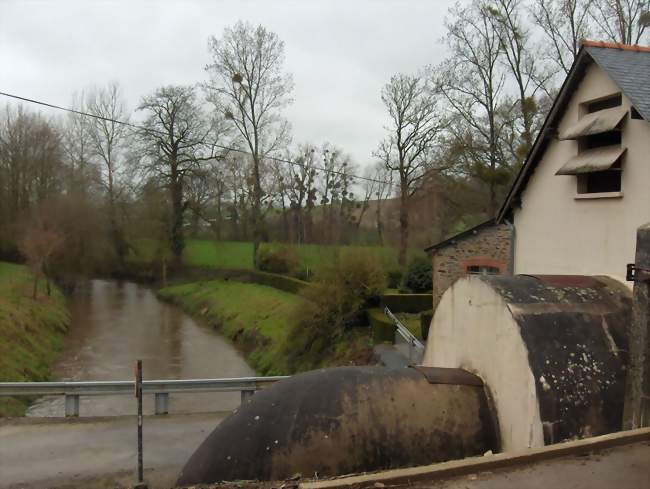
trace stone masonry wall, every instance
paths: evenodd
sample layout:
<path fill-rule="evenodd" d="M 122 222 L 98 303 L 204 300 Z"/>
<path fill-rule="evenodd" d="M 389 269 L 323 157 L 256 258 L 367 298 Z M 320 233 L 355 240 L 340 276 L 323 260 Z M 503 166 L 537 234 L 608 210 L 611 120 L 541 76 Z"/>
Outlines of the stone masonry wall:
<path fill-rule="evenodd" d="M 459 239 L 455 244 L 451 243 L 444 247 L 433 251 L 432 256 L 433 307 L 434 311 L 444 292 L 459 278 L 466 275 L 467 267 L 475 265 L 492 266 L 498 268 L 501 274 L 509 274 L 508 263 L 510 259 L 511 231 L 506 224 L 500 224 L 477 230 L 476 234 Z"/>

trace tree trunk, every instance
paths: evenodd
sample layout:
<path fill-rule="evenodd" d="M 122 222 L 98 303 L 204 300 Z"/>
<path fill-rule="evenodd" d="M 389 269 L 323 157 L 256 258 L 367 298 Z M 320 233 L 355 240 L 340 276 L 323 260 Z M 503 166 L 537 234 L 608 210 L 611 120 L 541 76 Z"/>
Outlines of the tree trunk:
<path fill-rule="evenodd" d="M 406 262 L 408 245 L 409 229 L 409 209 L 408 186 L 405 178 L 401 178 L 400 212 L 399 220 L 400 222 L 400 241 L 398 262 L 400 266 L 405 266 Z"/>
<path fill-rule="evenodd" d="M 216 239 L 220 241 L 221 239 L 221 228 L 223 220 L 222 217 L 222 197 L 221 190 L 218 195 L 217 202 L 217 220 L 216 224 L 215 233 Z"/>
<path fill-rule="evenodd" d="M 32 297 L 35 301 L 37 298 L 37 293 L 38 287 L 39 273 L 37 272 L 34 273 L 33 289 L 32 293 Z"/>
<path fill-rule="evenodd" d="M 304 226 L 304 243 L 311 243 L 313 240 L 313 218 L 312 213 L 313 207 L 308 207 L 306 214 Z"/>
<path fill-rule="evenodd" d="M 289 242 L 290 241 L 289 232 L 289 223 L 286 206 L 283 197 L 282 202 L 282 209 L 283 231 L 283 238 L 285 242 Z"/>
<path fill-rule="evenodd" d="M 114 191 L 113 172 L 111 164 L 108 164 L 108 196 L 109 230 L 115 253 L 120 267 L 123 267 L 127 247 L 118 222 L 115 202 Z"/>
<path fill-rule="evenodd" d="M 181 177 L 178 173 L 175 162 L 172 166 L 170 187 L 172 204 L 172 210 L 170 236 L 170 244 L 175 264 L 180 264 L 184 247 L 183 224 L 183 201 L 182 182 Z"/>
<path fill-rule="evenodd" d="M 383 226 L 381 213 L 382 207 L 381 197 L 377 200 L 376 219 L 376 227 L 378 238 L 378 242 L 381 247 L 384 243 L 383 236 Z"/>
<path fill-rule="evenodd" d="M 263 237 L 261 218 L 261 202 L 262 196 L 260 180 L 259 159 L 254 153 L 253 158 L 254 187 L 253 190 L 253 210 L 252 214 L 253 226 L 253 264 L 255 269 L 257 269 L 257 253 Z"/>

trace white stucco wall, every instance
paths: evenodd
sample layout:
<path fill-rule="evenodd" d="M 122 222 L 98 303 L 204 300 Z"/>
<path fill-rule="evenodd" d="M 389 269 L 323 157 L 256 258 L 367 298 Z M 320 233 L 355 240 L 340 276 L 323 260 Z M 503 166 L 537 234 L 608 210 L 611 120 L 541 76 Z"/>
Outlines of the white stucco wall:
<path fill-rule="evenodd" d="M 514 212 L 514 221 L 516 228 L 515 259 L 515 274 L 604 274 L 624 280 L 626 263 L 634 263 L 636 228 L 650 221 L 650 123 L 643 120 L 630 119 L 629 114 L 623 126 L 622 145 L 628 149 L 623 161 L 622 186 L 623 198 L 576 199 L 577 185 L 576 176 L 556 176 L 555 172 L 578 151 L 578 142 L 552 140 L 521 196 L 522 206 Z M 559 133 L 579 120 L 579 103 L 621 92 L 618 87 L 595 63 L 588 70 L 570 102 L 559 127 Z M 623 94 L 623 107 L 630 107 L 630 102 Z"/>
<path fill-rule="evenodd" d="M 540 447 L 544 445 L 543 431 L 537 398 L 534 378 L 529 366 L 527 349 L 521 337 L 519 327 L 512 317 L 508 306 L 494 290 L 477 277 L 469 276 L 460 279 L 445 292 L 437 308 L 431 324 L 423 362 L 423 366 L 458 368 L 463 368 L 480 376 L 489 388 L 497 413 L 503 451 L 521 450 L 530 447 Z"/>

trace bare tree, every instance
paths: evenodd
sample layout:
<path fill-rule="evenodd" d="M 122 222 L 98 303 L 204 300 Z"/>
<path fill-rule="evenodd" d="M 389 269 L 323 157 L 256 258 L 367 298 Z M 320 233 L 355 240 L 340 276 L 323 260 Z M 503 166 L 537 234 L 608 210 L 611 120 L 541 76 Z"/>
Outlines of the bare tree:
<path fill-rule="evenodd" d="M 324 143 L 319 151 L 322 159 L 321 165 L 320 178 L 317 178 L 317 186 L 320 197 L 319 202 L 322 210 L 323 224 L 323 240 L 332 244 L 337 241 L 340 235 L 342 221 L 348 215 L 342 216 L 349 209 L 348 194 L 352 168 L 350 157 L 340 149 L 329 143 Z M 336 222 L 340 226 L 335 226 Z"/>
<path fill-rule="evenodd" d="M 248 158 L 243 158 L 239 155 L 230 155 L 225 161 L 225 169 L 227 186 L 230 199 L 229 214 L 228 218 L 232 226 L 232 234 L 236 240 L 244 240 L 248 239 L 249 231 L 249 222 L 250 206 L 252 192 L 249 179 L 251 163 Z"/>
<path fill-rule="evenodd" d="M 95 184 L 99 181 L 98 169 L 92 160 L 91 124 L 87 117 L 76 113 L 68 113 L 63 127 L 62 145 L 66 164 L 67 172 L 65 185 L 67 194 L 80 194 L 85 198 L 95 188 Z M 72 108 L 81 112 L 87 111 L 85 92 L 73 94 Z"/>
<path fill-rule="evenodd" d="M 240 21 L 233 26 L 225 29 L 221 38 L 210 37 L 209 46 L 212 62 L 205 67 L 211 78 L 206 87 L 212 101 L 220 112 L 233 123 L 252 156 L 253 199 L 252 214 L 254 239 L 254 257 L 264 234 L 262 210 L 263 194 L 261 168 L 262 162 L 266 156 L 280 150 L 286 145 L 289 135 L 288 123 L 281 116 L 281 110 L 291 102 L 290 95 L 293 88 L 292 76 L 283 73 L 284 45 L 277 35 L 260 25 L 256 27 Z"/>
<path fill-rule="evenodd" d="M 497 188 L 503 184 L 503 169 L 508 169 L 511 163 L 505 157 L 503 149 L 504 128 L 510 121 L 509 116 L 503 117 L 506 74 L 499 61 L 502 55 L 501 38 L 494 28 L 482 2 L 476 0 L 466 6 L 457 6 L 450 10 L 451 17 L 447 22 L 447 43 L 452 54 L 437 70 L 437 85 L 451 109 L 449 132 L 454 145 L 465 149 L 470 160 L 473 173 L 489 186 L 488 214 L 492 215 L 496 213 L 498 202 Z"/>
<path fill-rule="evenodd" d="M 590 11 L 591 17 L 598 27 L 602 34 L 606 36 L 611 42 L 619 42 L 625 44 L 638 44 L 646 38 L 645 34 L 647 26 L 650 26 L 650 0 L 595 0 Z"/>
<path fill-rule="evenodd" d="M 384 245 L 384 237 L 383 233 L 384 229 L 384 224 L 383 207 L 386 200 L 390 198 L 393 193 L 392 174 L 381 161 L 375 167 L 373 175 L 379 182 L 376 187 L 375 197 L 376 201 L 375 220 L 379 245 Z"/>
<path fill-rule="evenodd" d="M 554 64 L 567 75 L 580 48 L 582 39 L 587 39 L 594 31 L 590 23 L 591 17 L 589 13 L 593 6 L 595 0 L 535 0 L 534 4 L 531 9 L 532 17 L 548 41 L 547 45 L 547 59 Z"/>
<path fill-rule="evenodd" d="M 127 250 L 127 245 L 117 211 L 117 204 L 119 189 L 119 179 L 124 170 L 123 152 L 128 135 L 128 127 L 116 121 L 128 121 L 128 116 L 124 99 L 118 83 L 111 83 L 107 87 L 91 91 L 87 96 L 87 111 L 101 118 L 94 118 L 90 119 L 91 128 L 90 139 L 94 156 L 100 160 L 103 171 L 101 173 L 101 182 L 106 192 L 109 228 L 109 233 L 118 262 L 122 267 Z"/>
<path fill-rule="evenodd" d="M 38 113 L 32 113 L 19 106 L 15 109 L 6 106 L 3 119 L 0 123 L 0 164 L 4 174 L 6 194 L 3 198 L 13 219 L 17 218 L 21 213 L 42 203 L 49 197 L 60 192 L 63 186 L 63 154 L 60 133 L 55 125 Z"/>
<path fill-rule="evenodd" d="M 405 265 L 408 246 L 409 228 L 409 200 L 415 192 L 429 162 L 427 158 L 430 149 L 441 129 L 440 112 L 432 89 L 424 76 L 399 74 L 393 76 L 388 84 L 382 90 L 381 98 L 388 112 L 390 123 L 386 128 L 389 134 L 380 144 L 378 148 L 373 154 L 382 161 L 389 170 L 396 173 L 398 177 L 400 193 L 400 230 L 399 263 Z"/>
<path fill-rule="evenodd" d="M 382 209 L 385 201 L 392 193 L 392 184 L 391 180 L 392 174 L 383 162 L 379 161 L 375 165 L 367 167 L 364 172 L 366 179 L 362 183 L 363 197 L 358 204 L 359 214 L 356 223 L 358 230 L 361 226 L 365 215 L 374 205 L 374 220 L 379 244 L 383 246 L 383 224 Z"/>
<path fill-rule="evenodd" d="M 522 0 L 493 0 L 484 8 L 486 14 L 490 15 L 493 27 L 499 36 L 501 47 L 501 52 L 510 75 L 516 86 L 519 112 L 517 118 L 520 127 L 518 137 L 520 143 L 515 151 L 518 162 L 522 162 L 532 145 L 536 120 L 539 114 L 539 109 L 536 102 L 537 93 L 541 90 L 548 93 L 547 86 L 554 73 L 541 63 L 529 29 L 523 19 L 524 12 Z"/>
<path fill-rule="evenodd" d="M 312 230 L 312 212 L 315 206 L 317 195 L 316 179 L 317 173 L 315 168 L 316 162 L 316 148 L 310 144 L 299 145 L 296 155 L 290 158 L 297 164 L 288 166 L 289 178 L 288 192 L 295 240 L 299 243 L 308 242 L 313 239 Z"/>
<path fill-rule="evenodd" d="M 180 261 L 185 242 L 183 233 L 184 215 L 188 203 L 184 198 L 185 183 L 189 175 L 201 167 L 202 162 L 213 160 L 218 156 L 215 144 L 220 134 L 214 123 L 210 124 L 198 103 L 194 86 L 167 86 L 158 89 L 151 95 L 144 97 L 138 109 L 144 111 L 147 116 L 143 124 L 144 128 L 140 132 L 140 136 L 145 145 L 145 157 L 144 162 L 146 169 L 162 180 L 168 189 L 171 203 L 171 220 L 169 232 L 170 247 L 176 261 Z"/>
<path fill-rule="evenodd" d="M 48 266 L 53 254 L 60 250 L 64 242 L 64 238 L 62 234 L 48 223 L 46 218 L 39 216 L 29 224 L 18 244 L 19 249 L 25 258 L 32 271 L 34 280 L 33 283 L 32 298 L 37 299 L 38 285 L 40 277 L 44 275 L 46 279 L 47 296 L 51 295 L 50 278 L 49 280 Z"/>

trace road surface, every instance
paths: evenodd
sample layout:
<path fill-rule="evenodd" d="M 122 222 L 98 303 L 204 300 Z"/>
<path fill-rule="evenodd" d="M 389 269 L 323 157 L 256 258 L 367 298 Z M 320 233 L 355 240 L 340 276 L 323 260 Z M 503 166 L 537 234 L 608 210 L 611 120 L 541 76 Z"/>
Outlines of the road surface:
<path fill-rule="evenodd" d="M 102 488 L 113 488 L 133 483 L 136 465 L 136 417 L 113 417 L 100 419 L 84 418 L 75 420 L 57 419 L 21 419 L 0 421 L 0 489 Z M 152 489 L 171 487 L 183 464 L 208 434 L 228 413 L 156 416 L 144 417 L 144 463 L 146 470 L 145 477 L 150 480 Z"/>
<path fill-rule="evenodd" d="M 611 449 L 582 456 L 569 456 L 533 464 L 477 473 L 452 479 L 412 484 L 408 489 L 521 489 L 641 489 L 650 488 L 650 443 L 646 442 Z"/>

